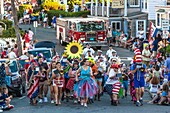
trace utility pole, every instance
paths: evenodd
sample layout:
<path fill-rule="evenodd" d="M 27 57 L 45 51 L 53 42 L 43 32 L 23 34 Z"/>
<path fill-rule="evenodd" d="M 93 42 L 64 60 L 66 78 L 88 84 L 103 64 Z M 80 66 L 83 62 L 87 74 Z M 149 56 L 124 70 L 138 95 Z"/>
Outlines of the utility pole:
<path fill-rule="evenodd" d="M 14 21 L 14 27 L 17 39 L 18 51 L 18 55 L 21 56 L 22 54 L 22 47 L 21 36 L 19 30 L 18 20 L 17 13 L 15 5 L 14 1 L 15 3 L 15 0 L 11 0 L 12 14 Z"/>

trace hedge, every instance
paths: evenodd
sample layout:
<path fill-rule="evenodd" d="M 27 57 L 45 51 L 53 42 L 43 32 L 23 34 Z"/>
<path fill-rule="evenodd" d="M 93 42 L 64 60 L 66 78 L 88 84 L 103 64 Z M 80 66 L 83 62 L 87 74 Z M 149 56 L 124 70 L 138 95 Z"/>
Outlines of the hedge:
<path fill-rule="evenodd" d="M 12 27 L 13 22 L 9 20 L 0 20 L 2 22 L 6 24 L 6 29 L 8 29 Z M 0 24 L 4 29 L 5 27 L 5 25 L 1 23 Z"/>
<path fill-rule="evenodd" d="M 51 10 L 47 12 L 48 16 L 48 24 L 51 25 L 52 17 L 55 16 L 59 17 L 61 15 L 63 17 L 88 17 L 86 16 L 90 14 L 90 11 L 86 11 L 72 12 L 68 12 L 60 10 Z"/>
<path fill-rule="evenodd" d="M 2 35 L 1 37 L 0 35 L 0 37 L 5 38 L 10 38 L 8 37 L 16 38 L 16 35 L 14 27 L 12 27 L 6 30 L 3 30 Z M 20 30 L 21 37 L 22 36 L 24 35 L 24 31 Z"/>

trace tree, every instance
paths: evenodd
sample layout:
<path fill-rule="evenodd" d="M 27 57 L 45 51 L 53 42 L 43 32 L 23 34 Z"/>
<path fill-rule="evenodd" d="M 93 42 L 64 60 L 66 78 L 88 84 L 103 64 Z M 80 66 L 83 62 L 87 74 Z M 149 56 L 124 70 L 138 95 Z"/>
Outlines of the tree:
<path fill-rule="evenodd" d="M 18 55 L 21 56 L 22 54 L 22 47 L 21 36 L 19 30 L 18 22 L 17 13 L 15 5 L 14 1 L 15 3 L 15 0 L 11 0 L 12 13 L 14 21 L 14 27 L 17 39 L 18 51 Z"/>

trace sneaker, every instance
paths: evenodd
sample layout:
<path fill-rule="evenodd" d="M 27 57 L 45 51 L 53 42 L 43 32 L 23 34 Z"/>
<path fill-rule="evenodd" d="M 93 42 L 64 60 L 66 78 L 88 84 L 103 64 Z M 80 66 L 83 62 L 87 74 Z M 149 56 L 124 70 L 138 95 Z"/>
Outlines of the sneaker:
<path fill-rule="evenodd" d="M 44 97 L 44 102 L 48 102 L 48 101 L 47 97 Z"/>
<path fill-rule="evenodd" d="M 81 102 L 81 106 L 85 105 L 83 104 L 85 103 Z"/>
<path fill-rule="evenodd" d="M 136 102 L 136 106 L 141 106 L 141 103 L 140 102 Z"/>
<path fill-rule="evenodd" d="M 84 103 L 84 107 L 87 107 L 87 103 Z"/>
<path fill-rule="evenodd" d="M 75 104 L 79 103 L 75 100 L 74 103 Z"/>
<path fill-rule="evenodd" d="M 9 105 L 10 110 L 11 109 L 14 108 L 14 105 Z"/>
<path fill-rule="evenodd" d="M 51 100 L 51 104 L 54 104 L 54 100 Z"/>
<path fill-rule="evenodd" d="M 0 113 L 4 111 L 0 109 Z"/>
<path fill-rule="evenodd" d="M 139 101 L 141 103 L 141 107 L 143 104 L 143 100 L 141 98 Z"/>
<path fill-rule="evenodd" d="M 40 98 L 39 103 L 42 103 L 44 101 L 41 99 Z"/>

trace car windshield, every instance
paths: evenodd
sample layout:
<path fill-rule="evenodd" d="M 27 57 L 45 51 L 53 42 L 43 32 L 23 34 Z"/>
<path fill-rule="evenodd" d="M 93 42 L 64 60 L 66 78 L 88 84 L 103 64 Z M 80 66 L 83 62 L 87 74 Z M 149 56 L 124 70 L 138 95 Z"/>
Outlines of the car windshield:
<path fill-rule="evenodd" d="M 25 60 L 19 60 L 19 65 L 20 63 L 21 68 L 24 68 L 25 64 Z"/>
<path fill-rule="evenodd" d="M 12 61 L 10 64 L 10 66 L 9 66 L 12 73 L 17 72 L 18 71 L 17 62 L 16 61 Z"/>
<path fill-rule="evenodd" d="M 9 67 L 12 73 L 17 72 L 18 71 L 17 62 L 15 61 L 10 61 L 10 66 Z M 5 61 L 0 61 L 1 64 L 2 62 L 5 63 Z"/>
<path fill-rule="evenodd" d="M 50 50 L 39 50 L 35 51 L 28 51 L 29 54 L 33 54 L 35 58 L 38 54 L 42 53 L 44 56 L 44 57 L 48 59 L 52 57 L 51 56 Z"/>
<path fill-rule="evenodd" d="M 79 30 L 80 32 L 83 31 L 91 31 L 104 30 L 104 22 L 100 21 L 101 22 L 83 22 L 77 23 L 78 32 Z"/>

